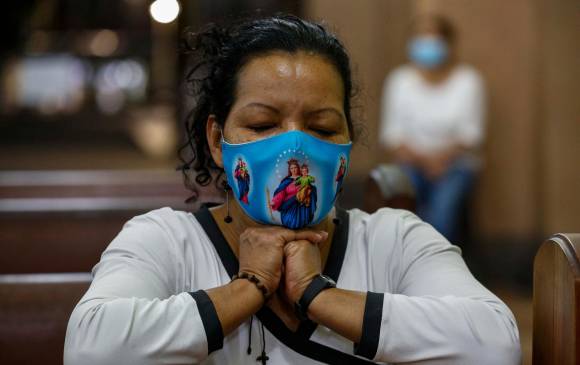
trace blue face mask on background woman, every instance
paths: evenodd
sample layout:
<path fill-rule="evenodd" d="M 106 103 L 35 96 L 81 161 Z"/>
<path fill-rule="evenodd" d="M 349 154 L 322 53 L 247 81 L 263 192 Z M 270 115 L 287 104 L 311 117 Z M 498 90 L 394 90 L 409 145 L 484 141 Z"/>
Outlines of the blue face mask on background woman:
<path fill-rule="evenodd" d="M 412 39 L 408 46 L 408 51 L 410 59 L 419 66 L 428 69 L 433 69 L 443 64 L 448 59 L 448 48 L 446 42 L 438 37 L 428 36 L 420 36 Z"/>
<path fill-rule="evenodd" d="M 222 139 L 222 152 L 225 172 L 233 194 L 247 215 L 256 221 L 264 224 L 281 225 L 291 229 L 297 229 L 317 224 L 329 213 L 333 206 L 347 171 L 352 143 L 336 144 L 321 140 L 301 131 L 291 131 L 257 141 L 238 144 L 229 143 Z"/>

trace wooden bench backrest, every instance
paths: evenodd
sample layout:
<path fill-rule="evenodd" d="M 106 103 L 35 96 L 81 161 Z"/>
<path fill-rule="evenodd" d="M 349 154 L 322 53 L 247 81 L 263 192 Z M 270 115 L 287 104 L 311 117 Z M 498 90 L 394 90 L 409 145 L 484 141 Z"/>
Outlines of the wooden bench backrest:
<path fill-rule="evenodd" d="M 539 249 L 534 262 L 533 313 L 533 365 L 580 365 L 580 257 L 580 234 L 558 234 L 551 237 L 543 243 Z"/>
<path fill-rule="evenodd" d="M 0 275 L 0 364 L 62 364 L 64 343 L 68 321 L 73 309 L 89 287 L 91 278 L 89 273 L 67 273 L 62 274 L 4 275 Z"/>
<path fill-rule="evenodd" d="M 126 222 L 135 216 L 157 208 L 167 206 L 180 210 L 189 210 L 189 206 L 184 202 L 188 195 L 180 174 L 173 171 L 4 171 L 0 175 L 0 274 L 72 272 L 88 272 L 99 261 L 100 255 Z"/>

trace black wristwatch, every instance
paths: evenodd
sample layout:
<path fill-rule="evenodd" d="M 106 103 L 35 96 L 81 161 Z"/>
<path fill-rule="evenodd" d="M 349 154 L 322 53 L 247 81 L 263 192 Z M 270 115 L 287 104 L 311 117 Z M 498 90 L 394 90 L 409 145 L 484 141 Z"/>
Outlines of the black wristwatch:
<path fill-rule="evenodd" d="M 333 288 L 337 287 L 335 281 L 331 278 L 325 275 L 320 274 L 312 280 L 305 290 L 301 298 L 295 304 L 295 311 L 300 320 L 304 321 L 308 319 L 307 315 L 307 311 L 309 306 L 316 296 L 325 289 Z"/>

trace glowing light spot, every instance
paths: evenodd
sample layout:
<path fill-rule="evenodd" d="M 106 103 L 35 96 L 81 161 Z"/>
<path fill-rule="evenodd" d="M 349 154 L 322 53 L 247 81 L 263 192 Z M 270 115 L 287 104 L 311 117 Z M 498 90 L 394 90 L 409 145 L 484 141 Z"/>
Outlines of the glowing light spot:
<path fill-rule="evenodd" d="M 177 0 L 155 0 L 151 5 L 149 9 L 151 15 L 154 20 L 160 23 L 170 23 L 176 19 L 179 14 L 180 10 L 180 6 Z"/>
<path fill-rule="evenodd" d="M 106 29 L 96 32 L 90 41 L 89 45 L 89 49 L 91 53 L 97 56 L 102 57 L 107 57 L 112 55 L 117 49 L 119 45 L 119 39 L 118 34 L 111 30 Z"/>

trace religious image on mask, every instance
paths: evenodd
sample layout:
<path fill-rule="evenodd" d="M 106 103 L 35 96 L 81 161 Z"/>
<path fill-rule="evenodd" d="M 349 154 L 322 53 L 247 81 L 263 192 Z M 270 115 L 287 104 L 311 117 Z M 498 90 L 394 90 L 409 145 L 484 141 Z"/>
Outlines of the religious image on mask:
<path fill-rule="evenodd" d="M 247 164 L 241 157 L 238 158 L 236 167 L 234 172 L 234 176 L 236 180 L 238 188 L 238 200 L 245 204 L 249 204 L 248 196 L 250 189 L 250 175 L 248 169 Z"/>
<path fill-rule="evenodd" d="M 317 206 L 318 195 L 316 185 L 315 187 L 316 178 L 310 174 L 308 162 L 305 158 L 301 161 L 295 158 L 290 158 L 285 161 L 287 166 L 287 174 L 282 179 L 273 193 L 271 201 L 269 205 L 270 209 L 279 212 L 281 221 L 284 226 L 293 229 L 300 228 L 308 225 L 313 221 Z M 277 165 L 277 172 L 280 171 Z"/>
<path fill-rule="evenodd" d="M 231 187 L 233 195 L 245 213 L 255 221 L 263 224 L 278 225 L 291 229 L 300 229 L 317 224 L 329 214 L 342 188 L 348 169 L 351 144 L 336 144 L 320 140 L 300 131 L 293 131 L 250 143 L 232 144 L 222 141 L 224 168 L 229 187 Z"/>

